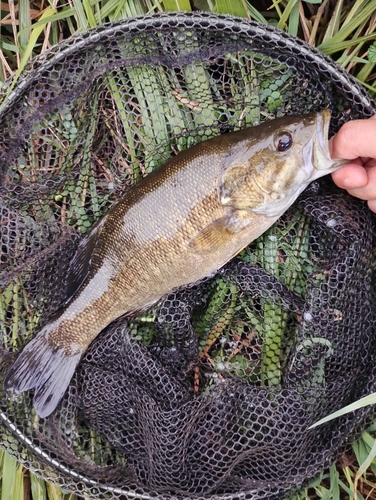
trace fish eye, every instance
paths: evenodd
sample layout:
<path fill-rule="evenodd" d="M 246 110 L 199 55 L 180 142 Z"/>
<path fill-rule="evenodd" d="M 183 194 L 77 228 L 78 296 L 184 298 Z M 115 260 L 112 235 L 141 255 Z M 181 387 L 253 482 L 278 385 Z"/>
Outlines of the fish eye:
<path fill-rule="evenodd" d="M 288 132 L 283 132 L 277 136 L 275 140 L 275 144 L 276 148 L 279 152 L 283 152 L 286 151 L 291 148 L 291 147 L 293 143 L 292 135 Z"/>

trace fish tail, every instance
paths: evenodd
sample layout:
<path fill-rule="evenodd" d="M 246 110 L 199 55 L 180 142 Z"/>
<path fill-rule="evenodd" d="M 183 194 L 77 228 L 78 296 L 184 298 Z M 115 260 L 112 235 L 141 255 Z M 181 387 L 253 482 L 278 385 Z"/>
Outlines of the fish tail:
<path fill-rule="evenodd" d="M 12 366 L 6 376 L 4 382 L 5 389 L 14 395 L 33 389 L 34 391 L 33 405 L 39 417 L 46 417 L 54 411 L 62 398 L 73 376 L 75 370 L 82 356 L 82 352 L 67 353 L 66 349 L 52 344 L 49 340 L 49 332 L 52 330 L 46 325 L 25 347 Z"/>

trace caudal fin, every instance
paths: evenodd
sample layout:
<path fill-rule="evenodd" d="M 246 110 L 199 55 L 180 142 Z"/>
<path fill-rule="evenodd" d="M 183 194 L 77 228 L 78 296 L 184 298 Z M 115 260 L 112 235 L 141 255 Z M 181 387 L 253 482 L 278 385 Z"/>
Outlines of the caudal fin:
<path fill-rule="evenodd" d="M 82 352 L 79 352 L 68 356 L 64 349 L 51 344 L 48 337 L 48 327 L 44 327 L 35 338 L 28 343 L 10 369 L 4 380 L 5 389 L 15 394 L 34 389 L 33 405 L 37 414 L 41 417 L 46 417 L 54 411 L 62 398 L 70 382 L 81 356 Z"/>

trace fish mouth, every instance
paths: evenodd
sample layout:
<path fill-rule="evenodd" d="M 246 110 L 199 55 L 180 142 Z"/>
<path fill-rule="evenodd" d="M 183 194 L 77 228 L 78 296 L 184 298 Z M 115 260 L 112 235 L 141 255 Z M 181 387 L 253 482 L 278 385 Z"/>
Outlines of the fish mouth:
<path fill-rule="evenodd" d="M 345 159 L 332 159 L 330 154 L 329 143 L 329 129 L 331 117 L 331 113 L 329 109 L 325 109 L 317 113 L 316 118 L 316 129 L 313 144 L 312 158 L 314 167 L 317 172 L 319 177 L 333 172 L 339 169 L 349 163 L 349 160 Z"/>

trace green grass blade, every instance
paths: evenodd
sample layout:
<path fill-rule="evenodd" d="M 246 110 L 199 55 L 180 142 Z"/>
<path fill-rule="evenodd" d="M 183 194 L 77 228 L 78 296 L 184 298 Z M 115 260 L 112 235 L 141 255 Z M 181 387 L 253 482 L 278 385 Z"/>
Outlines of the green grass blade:
<path fill-rule="evenodd" d="M 281 16 L 277 26 L 278 28 L 284 30 L 288 22 L 289 17 L 292 11 L 297 3 L 299 7 L 299 0 L 289 0 Z"/>
<path fill-rule="evenodd" d="M 372 448 L 367 458 L 364 462 L 360 464 L 356 477 L 357 481 L 363 473 L 370 467 L 376 456 L 376 439 L 373 444 Z"/>
<path fill-rule="evenodd" d="M 291 10 L 291 11 L 288 24 L 288 31 L 291 35 L 298 36 L 299 24 L 300 6 L 300 2 L 296 2 L 293 6 Z"/>
<path fill-rule="evenodd" d="M 73 0 L 73 4 L 75 11 L 76 15 L 75 16 L 77 24 L 77 31 L 82 31 L 90 27 L 90 25 L 83 3 L 79 0 Z"/>
<path fill-rule="evenodd" d="M 8 454 L 4 452 L 3 460 L 2 477 L 2 481 L 1 500 L 23 500 L 24 498 L 22 466 L 18 464 L 16 460 Z"/>
<path fill-rule="evenodd" d="M 335 33 L 337 33 L 340 25 L 341 18 L 344 1 L 345 0 L 340 0 L 336 2 L 334 10 L 325 32 L 322 43 L 324 43 L 331 40 Z"/>
<path fill-rule="evenodd" d="M 361 24 L 365 22 L 374 14 L 375 10 L 375 4 L 373 0 L 370 4 L 364 6 L 357 15 L 353 17 L 349 23 L 345 25 L 342 25 L 340 29 L 329 39 L 324 42 L 318 46 L 318 49 L 326 53 L 327 54 L 331 54 L 339 50 L 344 50 L 339 48 L 339 44 L 343 43 Z M 336 50 L 332 50 L 332 46 L 336 46 Z M 364 41 L 366 41 L 365 38 L 367 37 L 363 37 Z M 372 39 L 372 35 L 371 37 L 366 39 Z"/>
<path fill-rule="evenodd" d="M 357 460 L 358 464 L 361 464 L 359 468 L 360 473 L 356 475 L 360 477 L 369 467 L 375 475 L 376 473 L 376 449 L 375 451 L 376 439 L 370 433 L 375 431 L 370 428 L 369 427 L 368 431 L 364 432 L 359 440 L 354 443 L 352 447 Z"/>
<path fill-rule="evenodd" d="M 66 497 L 65 496 L 62 491 L 59 487 L 50 483 L 46 482 L 46 488 L 48 500 L 64 500 L 62 499 Z M 74 495 L 67 495 L 67 500 L 72 500 L 76 498 L 76 496 Z"/>
<path fill-rule="evenodd" d="M 136 1 L 122 0 L 111 0 L 107 3 L 105 3 L 99 12 L 97 22 L 100 19 L 104 20 L 108 17 L 112 21 L 142 15 L 146 13 L 145 5 L 140 2 Z"/>
<path fill-rule="evenodd" d="M 188 0 L 163 0 L 163 5 L 166 11 L 191 11 L 190 1 Z"/>
<path fill-rule="evenodd" d="M 21 58 L 22 58 L 27 46 L 29 39 L 30 34 L 29 29 L 31 28 L 30 9 L 30 5 L 29 0 L 19 0 L 18 6 L 19 20 L 19 44 L 20 54 Z"/>
<path fill-rule="evenodd" d="M 128 0 L 121 0 L 123 1 L 115 0 L 111 0 L 105 3 L 99 10 L 97 14 L 97 20 L 98 24 L 107 18 L 112 21 L 114 21 L 123 18 L 130 17 L 134 14 L 129 11 L 130 8 Z"/>
<path fill-rule="evenodd" d="M 46 486 L 46 485 L 45 481 L 34 474 L 30 472 L 30 484 L 31 488 L 32 498 L 36 500 L 50 500 L 47 495 Z"/>
<path fill-rule="evenodd" d="M 371 404 L 376 404 L 376 392 L 369 395 L 349 405 L 348 405 L 337 411 L 320 420 L 308 428 L 313 428 L 324 423 L 339 417 L 343 415 L 361 408 Z"/>
<path fill-rule="evenodd" d="M 34 25 L 27 44 L 24 51 L 20 64 L 20 68 L 16 74 L 23 70 L 27 62 L 32 55 L 33 51 L 37 44 L 38 39 L 42 32 L 48 22 L 49 17 L 57 12 L 53 7 L 48 7 L 44 13 L 41 17 L 39 22 Z M 26 32 L 30 30 L 31 26 L 29 26 L 23 30 L 19 34 L 20 38 Z"/>
<path fill-rule="evenodd" d="M 376 93 L 376 83 L 372 84 L 374 85 L 369 85 L 369 84 L 363 81 L 361 81 L 356 78 L 355 78 L 357 81 L 372 93 Z"/>
<path fill-rule="evenodd" d="M 87 22 L 91 28 L 97 25 L 97 23 L 94 12 L 93 11 L 90 0 L 83 0 L 82 3 L 83 8 L 86 16 Z M 78 0 L 77 0 L 77 4 L 78 2 Z"/>
<path fill-rule="evenodd" d="M 337 59 L 338 64 L 345 68 L 349 65 L 354 64 L 357 62 L 366 62 L 366 60 L 358 57 L 358 55 L 362 48 L 365 42 L 359 42 L 359 37 L 361 37 L 363 29 L 368 22 L 358 28 L 352 38 L 354 40 L 356 40 L 356 45 L 351 47 L 345 51 L 343 55 Z M 374 32 L 376 26 L 370 28 L 366 34 L 368 35 Z"/>
<path fill-rule="evenodd" d="M 364 0 L 356 0 L 353 4 L 350 11 L 348 13 L 344 19 L 342 24 L 342 28 L 351 24 L 354 18 L 357 14 L 361 13 L 365 6 L 369 1 L 368 2 Z M 375 11 L 375 5 L 374 0 L 371 0 L 371 6 Z"/>
<path fill-rule="evenodd" d="M 19 50 L 17 46 L 13 44 L 7 42 L 5 38 L 0 38 L 0 48 L 13 52 L 17 52 Z"/>
<path fill-rule="evenodd" d="M 358 80 L 362 82 L 364 85 L 364 82 L 366 82 L 370 74 L 374 71 L 376 64 L 374 63 L 366 63 L 356 76 Z"/>
<path fill-rule="evenodd" d="M 327 43 L 323 44 L 318 47 L 321 51 L 328 55 L 331 55 L 344 50 L 348 48 L 352 47 L 356 44 L 366 42 L 371 40 L 375 40 L 376 36 L 374 33 L 372 33 L 355 39 L 334 41 L 338 39 L 332 39 L 331 43 Z"/>
<path fill-rule="evenodd" d="M 56 11 L 56 9 L 49 7 L 39 19 L 40 20 L 32 25 L 33 30 L 38 28 L 40 34 L 48 23 L 53 23 L 62 20 L 68 22 L 69 18 L 72 18 L 76 14 L 76 10 L 73 8 L 65 8 L 60 11 Z M 72 33 L 77 31 L 75 28 Z"/>
<path fill-rule="evenodd" d="M 247 8 L 245 2 L 241 1 L 225 0 L 217 0 L 216 5 L 216 12 L 223 14 L 227 14 L 240 17 L 248 17 Z"/>
<path fill-rule="evenodd" d="M 261 23 L 267 24 L 267 20 L 265 18 L 251 3 L 251 2 L 247 0 L 246 3 L 246 8 L 249 13 L 250 17 L 255 20 Z"/>

